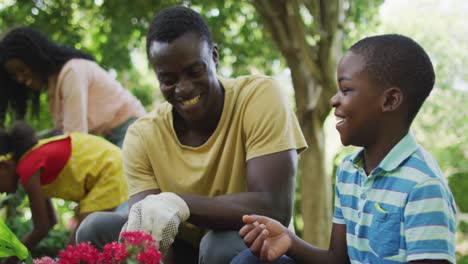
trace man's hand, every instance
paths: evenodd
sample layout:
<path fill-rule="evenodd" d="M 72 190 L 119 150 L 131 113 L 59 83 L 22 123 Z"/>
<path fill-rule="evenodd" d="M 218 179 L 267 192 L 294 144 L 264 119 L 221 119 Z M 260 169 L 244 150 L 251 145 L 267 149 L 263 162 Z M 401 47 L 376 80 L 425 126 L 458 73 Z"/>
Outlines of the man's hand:
<path fill-rule="evenodd" d="M 249 246 L 253 253 L 259 257 L 263 261 L 274 261 L 286 253 L 291 246 L 292 240 L 289 234 L 289 230 L 277 221 L 264 216 L 252 215 L 244 215 L 242 220 L 245 224 L 239 231 L 240 236 L 243 238 L 245 243 Z"/>
<path fill-rule="evenodd" d="M 173 242 L 178 231 L 178 227 L 180 223 L 185 221 L 189 218 L 190 214 L 189 208 L 184 200 L 174 193 L 165 192 L 155 195 L 150 195 L 133 205 L 130 210 L 127 223 L 123 227 L 122 232 L 127 231 L 142 230 L 151 234 L 155 240 L 159 243 L 159 248 L 164 254 Z"/>

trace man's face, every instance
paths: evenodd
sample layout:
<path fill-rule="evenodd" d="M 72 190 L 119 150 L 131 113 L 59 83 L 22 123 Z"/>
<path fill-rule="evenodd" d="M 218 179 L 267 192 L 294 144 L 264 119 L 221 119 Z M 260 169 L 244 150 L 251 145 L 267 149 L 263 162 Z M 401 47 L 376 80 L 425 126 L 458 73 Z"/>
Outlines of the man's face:
<path fill-rule="evenodd" d="M 346 146 L 351 145 L 366 147 L 374 141 L 376 132 L 379 128 L 383 89 L 374 86 L 365 68 L 365 62 L 362 57 L 349 51 L 341 60 L 337 70 L 338 91 L 330 100 L 331 105 L 335 108 L 336 126 L 341 138 L 342 144 Z"/>
<path fill-rule="evenodd" d="M 197 34 L 193 33 L 187 33 L 169 43 L 163 42 L 153 41 L 149 48 L 149 54 L 150 62 L 155 72 L 160 84 L 160 88 L 163 95 L 168 102 L 173 105 L 178 114 L 188 123 L 197 122 L 210 121 L 208 119 L 213 115 L 209 112 L 220 108 L 216 107 L 223 103 L 222 88 L 217 79 L 216 74 L 216 65 L 218 61 L 217 47 L 210 48 L 207 42 Z"/>

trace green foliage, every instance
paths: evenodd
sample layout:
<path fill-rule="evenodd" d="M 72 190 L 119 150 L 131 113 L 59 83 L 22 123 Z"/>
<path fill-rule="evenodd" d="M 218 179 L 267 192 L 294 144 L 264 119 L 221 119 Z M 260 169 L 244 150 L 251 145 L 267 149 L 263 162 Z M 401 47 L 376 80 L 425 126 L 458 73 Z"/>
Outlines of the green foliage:
<path fill-rule="evenodd" d="M 468 3 L 463 0 L 447 0 L 443 1 L 433 0 L 417 1 L 394 0 L 390 1 L 385 1 L 385 12 L 380 12 L 380 23 L 366 28 L 361 33 L 368 35 L 390 33 L 397 33 L 409 36 L 422 45 L 429 55 L 436 71 L 436 86 L 443 89 L 452 88 L 461 85 L 465 82 L 465 92 L 468 79 L 468 71 L 466 66 L 468 61 L 468 29 L 465 25 L 466 21 L 466 17 L 465 13 L 468 8 Z M 417 13 L 418 19 L 413 18 Z"/>
<path fill-rule="evenodd" d="M 66 228 L 66 226 L 72 213 L 72 203 L 59 200 L 54 200 L 54 206 L 59 218 L 59 222 L 38 245 L 31 253 L 34 258 L 45 256 L 55 257 L 58 253 L 58 252 L 64 248 L 69 238 L 71 231 Z M 6 216 L 6 224 L 19 239 L 32 230 L 32 223 L 30 220 L 30 212 L 28 199 L 24 199 L 25 194 L 23 189 L 20 187 L 17 193 L 8 195 L 4 197 L 0 201 L 0 208 L 4 206 L 5 209 L 9 210 L 14 209 Z"/>
<path fill-rule="evenodd" d="M 414 122 L 412 130 L 418 140 L 437 160 L 441 168 L 448 180 L 458 206 L 464 212 L 468 212 L 468 198 L 464 194 L 468 187 L 468 168 L 465 163 L 468 158 L 468 134 L 466 133 L 468 124 L 468 117 L 464 111 L 468 93 L 464 91 L 449 89 L 444 90 L 436 88 L 423 106 Z"/>
<path fill-rule="evenodd" d="M 345 16 L 346 22 L 343 26 L 344 35 L 347 36 L 343 38 L 342 45 L 342 49 L 346 50 L 354 43 L 359 40 L 363 37 L 363 32 L 369 31 L 369 28 L 374 28 L 380 25 L 380 20 L 378 15 L 380 7 L 384 1 L 382 0 L 355 0 L 353 1 L 349 1 L 344 4 L 346 14 Z"/>
<path fill-rule="evenodd" d="M 468 256 L 462 256 L 461 254 L 457 254 L 457 263 L 460 264 L 468 264 Z"/>
<path fill-rule="evenodd" d="M 276 50 L 271 40 L 265 37 L 266 30 L 262 26 L 256 13 L 250 4 L 242 1 L 207 1 L 160 1 L 152 2 L 143 0 L 127 1 L 102 1 L 80 0 L 32 1 L 11 0 L 11 5 L 5 4 L 0 6 L 0 32 L 4 33 L 13 27 L 24 24 L 33 26 L 45 32 L 55 41 L 89 52 L 95 56 L 98 62 L 108 68 L 114 68 L 120 71 L 131 68 L 130 51 L 136 48 L 144 48 L 146 31 L 154 15 L 163 8 L 174 5 L 186 4 L 203 14 L 212 30 L 214 40 L 219 46 L 222 66 L 232 68 L 235 74 L 247 74 L 254 67 L 271 74 L 273 62 L 280 60 L 280 55 Z"/>
<path fill-rule="evenodd" d="M 461 222 L 460 220 L 459 226 L 459 230 L 464 234 L 468 234 L 468 222 L 466 222 L 462 220 Z"/>
<path fill-rule="evenodd" d="M 0 257 L 6 257 L 15 256 L 22 260 L 26 259 L 28 255 L 28 251 L 26 247 L 22 244 L 12 231 L 7 227 L 3 220 L 0 219 Z"/>
<path fill-rule="evenodd" d="M 450 188 L 455 198 L 457 204 L 460 210 L 460 213 L 468 213 L 468 195 L 467 197 L 466 192 L 468 189 L 468 173 L 458 173 L 451 175 L 448 179 Z M 468 233 L 468 227 L 467 223 L 464 223 L 466 224 L 459 226 L 465 228 L 461 231 Z"/>

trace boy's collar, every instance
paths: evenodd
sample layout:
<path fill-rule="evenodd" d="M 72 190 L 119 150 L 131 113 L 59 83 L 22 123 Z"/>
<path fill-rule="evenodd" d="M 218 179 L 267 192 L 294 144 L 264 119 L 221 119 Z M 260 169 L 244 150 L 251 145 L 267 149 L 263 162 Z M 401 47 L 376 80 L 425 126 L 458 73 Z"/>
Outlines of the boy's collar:
<path fill-rule="evenodd" d="M 397 168 L 400 164 L 414 153 L 419 147 L 418 143 L 416 141 L 415 137 L 410 133 L 408 133 L 396 144 L 380 163 L 378 167 L 379 167 L 385 171 L 391 171 Z"/>
<path fill-rule="evenodd" d="M 415 137 L 410 133 L 408 133 L 398 142 L 384 158 L 377 167 L 385 171 L 391 171 L 395 169 L 405 160 L 415 152 L 419 147 L 418 143 L 416 141 Z M 349 156 L 349 160 L 356 166 L 362 166 L 362 158 L 364 147 Z"/>

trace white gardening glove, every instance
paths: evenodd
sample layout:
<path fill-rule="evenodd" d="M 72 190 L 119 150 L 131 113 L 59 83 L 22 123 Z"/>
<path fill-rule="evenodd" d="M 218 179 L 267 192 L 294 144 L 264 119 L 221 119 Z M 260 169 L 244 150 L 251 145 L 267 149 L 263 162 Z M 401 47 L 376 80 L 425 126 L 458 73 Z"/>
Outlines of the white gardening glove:
<path fill-rule="evenodd" d="M 156 195 L 150 195 L 132 206 L 129 213 L 128 221 L 123 227 L 122 232 L 127 231 L 142 230 L 151 234 L 155 240 L 159 243 L 159 250 L 164 254 L 174 241 L 180 223 L 185 221 L 189 218 L 190 214 L 188 206 L 184 200 L 176 194 L 168 192 L 164 192 Z"/>

